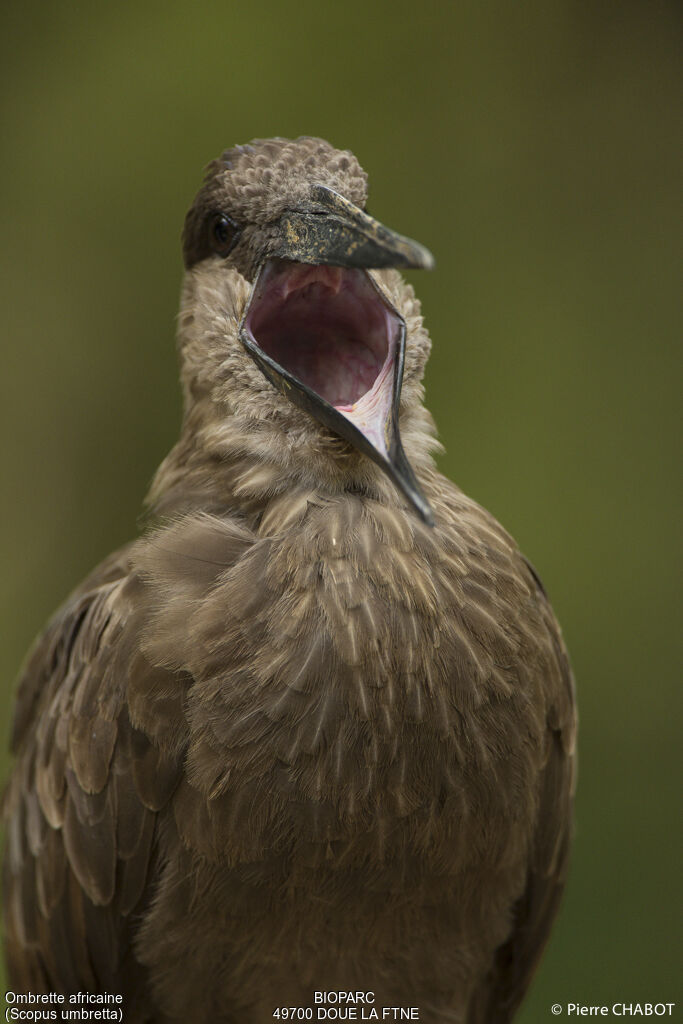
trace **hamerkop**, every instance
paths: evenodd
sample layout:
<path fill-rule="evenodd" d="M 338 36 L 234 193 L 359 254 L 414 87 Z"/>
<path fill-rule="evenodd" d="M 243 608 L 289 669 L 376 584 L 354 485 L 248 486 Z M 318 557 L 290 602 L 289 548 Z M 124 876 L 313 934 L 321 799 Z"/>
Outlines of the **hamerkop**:
<path fill-rule="evenodd" d="M 104 561 L 69 598 L 37 642 L 20 681 L 12 740 L 16 764 L 4 798 L 8 838 L 4 875 L 9 983 L 14 992 L 122 993 L 125 1022 L 271 1022 L 278 1007 L 310 1007 L 317 1020 L 315 992 L 371 991 L 378 1006 L 418 1007 L 421 1022 L 505 1022 L 513 1018 L 547 938 L 563 886 L 569 846 L 575 722 L 571 673 L 558 626 L 537 574 L 495 520 L 436 471 L 430 453 L 437 445 L 421 382 L 430 344 L 413 291 L 396 268 L 431 267 L 429 251 L 381 225 L 366 212 L 366 176 L 353 155 L 314 138 L 274 139 L 234 148 L 212 163 L 187 217 L 184 234 L 185 274 L 178 331 L 185 408 L 180 439 L 156 474 L 148 500 L 149 525 L 141 538 Z"/>

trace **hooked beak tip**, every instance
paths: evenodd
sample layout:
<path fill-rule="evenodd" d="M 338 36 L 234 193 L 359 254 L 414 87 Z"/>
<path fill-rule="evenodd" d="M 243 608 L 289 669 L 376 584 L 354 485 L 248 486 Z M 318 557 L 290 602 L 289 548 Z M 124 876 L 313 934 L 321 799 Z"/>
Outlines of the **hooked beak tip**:
<path fill-rule="evenodd" d="M 415 262 L 413 265 L 416 269 L 431 270 L 435 269 L 436 263 L 434 256 L 427 248 L 417 243 L 413 243 L 415 250 Z"/>

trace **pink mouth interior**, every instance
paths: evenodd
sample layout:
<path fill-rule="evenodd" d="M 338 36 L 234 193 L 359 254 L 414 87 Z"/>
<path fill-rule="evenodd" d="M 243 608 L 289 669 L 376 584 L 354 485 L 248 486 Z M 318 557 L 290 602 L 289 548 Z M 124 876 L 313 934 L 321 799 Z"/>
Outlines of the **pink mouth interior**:
<path fill-rule="evenodd" d="M 393 390 L 393 368 L 400 328 L 400 319 L 382 300 L 365 271 L 324 265 L 314 266 L 274 260 L 264 267 L 251 303 L 245 326 L 263 352 L 355 423 L 373 443 L 377 443 L 376 435 L 384 436 Z"/>

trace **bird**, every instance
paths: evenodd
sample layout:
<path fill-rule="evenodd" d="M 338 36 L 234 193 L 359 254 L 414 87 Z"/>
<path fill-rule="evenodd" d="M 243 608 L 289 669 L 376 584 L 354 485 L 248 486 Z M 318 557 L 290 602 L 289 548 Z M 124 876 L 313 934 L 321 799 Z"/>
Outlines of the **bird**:
<path fill-rule="evenodd" d="M 73 592 L 36 641 L 19 679 L 11 738 L 14 762 L 2 803 L 7 836 L 3 872 L 8 985 L 17 993 L 89 994 L 92 1003 L 120 997 L 127 1023 L 262 1024 L 289 1008 L 310 1020 L 367 996 L 365 1007 L 417 1008 L 421 1021 L 499 1024 L 513 1020 L 550 933 L 564 886 L 572 833 L 576 722 L 574 681 L 560 628 L 536 571 L 498 521 L 437 471 L 437 429 L 424 403 L 423 375 L 431 344 L 414 291 L 400 271 L 434 267 L 429 250 L 381 224 L 367 211 L 367 176 L 354 155 L 318 137 L 258 139 L 226 151 L 210 164 L 183 226 L 184 273 L 177 335 L 184 408 L 179 439 L 153 477 L 140 536 L 108 558 Z"/>

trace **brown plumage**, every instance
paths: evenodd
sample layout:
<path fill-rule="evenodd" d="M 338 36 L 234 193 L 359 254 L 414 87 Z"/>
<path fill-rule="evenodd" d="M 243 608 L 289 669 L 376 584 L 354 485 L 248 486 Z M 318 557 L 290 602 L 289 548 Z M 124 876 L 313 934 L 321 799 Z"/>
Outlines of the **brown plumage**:
<path fill-rule="evenodd" d="M 427 251 L 380 226 L 363 212 L 367 181 L 354 156 L 308 138 L 257 142 L 228 152 L 213 164 L 187 219 L 184 240 L 186 270 L 179 331 L 185 410 L 180 440 L 158 471 L 149 499 L 151 524 L 141 539 L 108 559 L 75 591 L 38 640 L 20 681 L 12 740 L 16 763 L 4 798 L 7 833 L 4 878 L 10 987 L 17 991 L 110 991 L 124 994 L 126 1022 L 266 1022 L 277 1006 L 312 1006 L 314 989 L 374 990 L 378 1005 L 419 1006 L 422 1022 L 508 1022 L 521 1000 L 549 932 L 565 877 L 569 841 L 575 721 L 571 675 L 560 632 L 538 577 L 497 522 L 433 468 L 434 426 L 422 403 L 422 375 L 430 345 L 412 289 L 391 266 L 430 266 Z"/>

